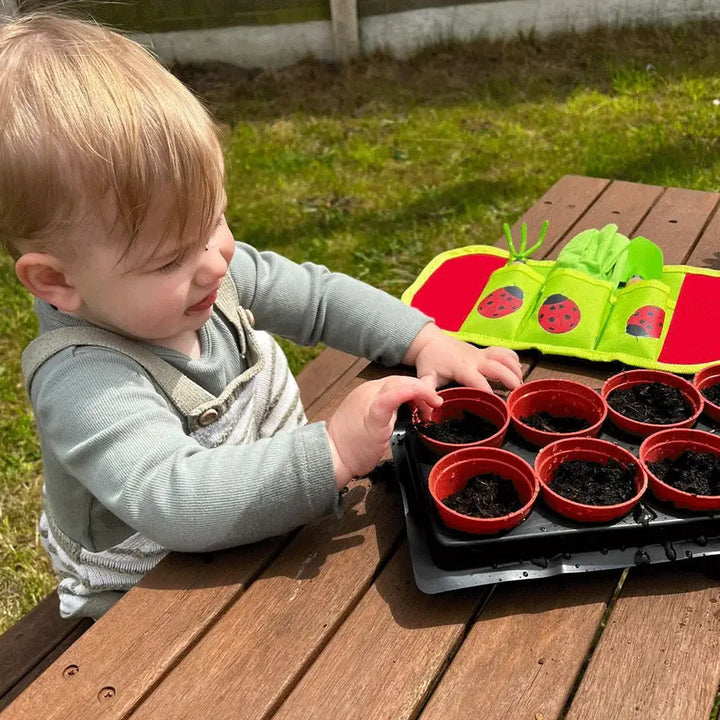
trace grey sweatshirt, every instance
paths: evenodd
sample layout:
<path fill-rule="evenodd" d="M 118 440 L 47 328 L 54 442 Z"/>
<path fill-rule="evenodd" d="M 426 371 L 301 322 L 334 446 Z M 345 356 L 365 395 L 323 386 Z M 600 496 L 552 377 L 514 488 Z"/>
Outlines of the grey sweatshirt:
<path fill-rule="evenodd" d="M 30 389 L 43 455 L 46 510 L 63 533 L 89 551 L 101 551 L 138 532 L 169 550 L 202 551 L 244 544 L 287 531 L 337 508 L 336 486 L 324 423 L 314 423 L 245 445 L 224 445 L 208 450 L 186 434 L 181 417 L 141 366 L 121 353 L 96 347 L 79 347 L 63 350 L 43 364 L 34 377 Z M 274 253 L 260 252 L 239 242 L 229 271 L 237 287 L 240 304 L 253 312 L 257 329 L 272 332 L 307 346 L 322 343 L 390 366 L 399 363 L 414 338 L 429 318 L 389 295 L 360 282 L 313 264 L 298 265 Z M 216 396 L 246 367 L 233 331 L 221 313 L 215 312 L 200 332 L 202 356 L 194 360 L 174 350 L 152 345 L 143 345 Z M 41 331 L 88 323 L 36 301 Z"/>

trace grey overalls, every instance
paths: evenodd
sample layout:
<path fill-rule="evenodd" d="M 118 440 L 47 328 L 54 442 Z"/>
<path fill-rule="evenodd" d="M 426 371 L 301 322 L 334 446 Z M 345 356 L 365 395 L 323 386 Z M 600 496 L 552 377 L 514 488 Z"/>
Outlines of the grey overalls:
<path fill-rule="evenodd" d="M 87 345 L 104 347 L 129 356 L 145 369 L 167 399 L 185 417 L 186 433 L 204 447 L 211 448 L 225 443 L 244 444 L 273 435 L 283 429 L 292 429 L 306 424 L 297 384 L 290 372 L 283 352 L 269 334 L 252 330 L 252 313 L 239 306 L 236 288 L 228 273 L 221 286 L 215 306 L 237 330 L 240 354 L 247 359 L 248 367 L 225 388 L 219 397 L 214 396 L 151 351 L 109 331 L 87 327 L 61 328 L 41 335 L 28 346 L 23 354 L 23 371 L 28 394 L 35 371 L 50 357 L 68 347 Z M 40 520 L 41 539 L 55 570 L 62 577 L 59 585 L 60 609 L 62 616 L 81 615 L 99 617 L 123 594 L 134 585 L 167 554 L 167 550 L 139 533 L 132 534 L 117 545 L 99 552 L 91 552 L 66 535 L 57 525 L 47 507 Z"/>

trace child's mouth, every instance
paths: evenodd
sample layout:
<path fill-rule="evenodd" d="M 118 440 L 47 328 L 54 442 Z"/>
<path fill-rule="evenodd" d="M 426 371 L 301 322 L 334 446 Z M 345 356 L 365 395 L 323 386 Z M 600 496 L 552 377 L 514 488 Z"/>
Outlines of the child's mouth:
<path fill-rule="evenodd" d="M 187 308 L 186 313 L 194 313 L 203 311 L 207 309 L 212 306 L 216 299 L 217 295 L 217 291 L 214 291 L 197 303 Z"/>

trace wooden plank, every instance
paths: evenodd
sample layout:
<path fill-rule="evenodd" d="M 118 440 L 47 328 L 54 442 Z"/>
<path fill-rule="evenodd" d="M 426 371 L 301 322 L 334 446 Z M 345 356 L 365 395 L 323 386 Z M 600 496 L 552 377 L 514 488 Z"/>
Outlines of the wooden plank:
<path fill-rule="evenodd" d="M 487 589 L 476 589 L 454 595 L 429 598 L 420 594 L 414 584 L 408 562 L 407 551 L 403 546 L 335 637 L 321 653 L 319 658 L 279 710 L 279 717 L 356 717 L 401 718 L 412 717 L 422 705 L 436 677 L 451 657 L 466 626 L 485 597 Z M 563 183 L 563 194 L 548 193 L 545 197 L 555 198 L 552 203 L 543 204 L 543 219 L 557 211 L 560 222 L 553 225 L 570 227 L 588 205 L 578 201 L 574 219 L 567 214 L 575 182 L 579 185 L 578 196 L 585 202 L 587 187 L 601 193 L 607 183 L 592 179 Z M 433 619 L 439 611 L 446 613 L 445 620 L 428 619 L 428 606 Z M 542 222 L 534 213 L 530 220 L 536 224 Z M 328 684 L 328 673 L 332 668 L 332 683 Z M 393 598 L 392 608 L 388 609 L 389 598 Z M 372 376 L 371 367 L 366 374 Z"/>
<path fill-rule="evenodd" d="M 2 713 L 2 719 L 42 718 L 46 720 L 121 718 L 128 712 L 142 694 L 157 681 L 239 595 L 277 549 L 280 540 L 274 539 L 236 550 L 205 555 L 172 554 L 81 637 Z"/>
<path fill-rule="evenodd" d="M 613 182 L 603 194 L 571 229 L 562 240 L 554 243 L 547 254 L 548 259 L 556 259 L 567 241 L 582 231 L 588 229 L 595 228 L 599 229 L 610 223 L 616 224 L 620 232 L 629 236 L 633 235 L 643 219 L 662 195 L 664 189 L 660 187 L 640 185 L 624 182 Z"/>
<path fill-rule="evenodd" d="M 499 586 L 481 616 L 468 635 L 449 669 L 421 715 L 422 720 L 459 720 L 473 716 L 471 710 L 480 711 L 483 720 L 503 720 L 509 718 L 559 718 L 567 693 L 591 646 L 596 631 L 619 577 L 619 573 L 597 573 L 591 576 L 571 576 Z"/>
<path fill-rule="evenodd" d="M 0 709 L 9 703 L 8 693 L 13 689 L 50 655 L 67 637 L 79 635 L 92 624 L 89 620 L 70 620 L 62 619 L 59 614 L 59 600 L 55 592 L 45 598 L 29 613 L 4 633 L 0 638 Z"/>
<path fill-rule="evenodd" d="M 601 717 L 635 717 L 682 718 L 686 720 L 707 720 L 720 679 L 720 657 L 717 644 L 717 621 L 720 617 L 717 605 L 720 583 L 679 565 L 671 568 L 652 568 L 645 572 L 631 571 L 619 597 L 613 614 L 570 708 L 568 720 L 590 720 Z M 720 225 L 716 210 L 720 195 L 669 189 L 656 208 L 646 219 L 639 230 L 663 247 L 667 262 L 703 265 L 717 253 Z M 599 697 L 603 699 L 601 713 L 597 710 Z"/>
<path fill-rule="evenodd" d="M 707 720 L 713 705 L 720 675 L 720 587 L 717 580 L 679 566 L 647 572 L 632 571 L 625 584 L 583 681 L 567 715 L 567 720 L 604 720 L 608 718 L 660 718 L 690 720 Z"/>
<path fill-rule="evenodd" d="M 720 212 L 717 208 L 711 219 L 686 262 L 690 265 L 715 269 L 720 271 Z"/>
<path fill-rule="evenodd" d="M 331 348 L 327 348 L 297 374 L 297 380 L 300 390 L 301 399 L 307 413 L 317 400 L 328 392 L 330 387 L 336 385 L 349 373 L 354 377 L 359 372 L 356 368 L 365 366 L 369 361 Z"/>
<path fill-rule="evenodd" d="M 442 719 L 475 717 L 482 708 L 482 718 L 533 717 L 535 712 L 547 720 L 560 715 L 594 639 L 596 630 L 620 576 L 619 572 L 600 574 L 500 587 L 467 635 L 421 716 Z M 570 360 L 543 360 L 533 370 L 529 377 L 564 376 L 596 386 L 611 372 L 610 367 Z M 627 218 L 639 223 L 658 200 L 658 193 L 639 186 L 637 195 L 632 196 L 632 186 L 622 188 L 624 221 L 629 232 L 634 229 Z M 366 697 L 382 699 L 379 705 L 363 703 L 368 717 L 383 717 L 383 679 L 379 677 L 369 693 L 362 683 L 367 681 L 363 675 L 357 683 L 340 669 L 333 675 L 338 685 L 348 684 Z M 596 205 L 609 210 L 617 207 L 618 198 L 610 186 L 568 229 L 569 235 L 597 223 Z M 420 695 L 414 691 L 413 677 L 406 677 L 405 683 L 409 689 L 392 706 L 396 718 L 413 717 L 422 710 Z M 302 702 L 320 694 L 319 679 L 323 673 L 312 673 L 297 689 L 299 700 L 287 699 L 297 713 Z M 394 653 L 404 655 L 406 628 L 398 627 L 392 635 Z M 383 662 L 383 656 L 373 655 L 365 660 L 372 665 Z M 346 715 L 351 709 L 343 705 L 335 708 L 338 717 Z M 348 657 L 354 655 L 357 649 L 346 643 Z M 326 669 L 324 652 L 317 661 Z M 377 604 L 368 614 L 382 612 Z M 376 645 L 382 641 L 371 628 Z M 573 203 L 565 196 L 564 206 Z M 411 600 L 406 598 L 404 604 L 411 605 Z"/>
<path fill-rule="evenodd" d="M 513 239 L 520 238 L 520 226 L 523 221 L 527 224 L 528 246 L 538 237 L 544 221 L 549 219 L 550 223 L 543 245 L 533 257 L 539 259 L 549 257 L 553 247 L 562 240 L 567 239 L 569 231 L 577 226 L 578 222 L 592 206 L 602 199 L 604 191 L 611 186 L 609 180 L 572 175 L 567 175 L 559 179 L 511 228 Z M 500 246 L 505 246 L 505 241 L 503 237 L 494 244 Z"/>
<path fill-rule="evenodd" d="M 463 591 L 430 596 L 419 591 L 414 583 L 407 546 L 403 544 L 355 609 L 274 716 L 273 720 L 367 720 L 395 720 L 409 716 L 410 708 L 422 705 L 433 687 L 438 669 L 443 667 L 462 640 L 468 618 L 475 614 L 490 593 L 490 589 Z"/>
<path fill-rule="evenodd" d="M 719 194 L 674 188 L 668 188 L 659 200 L 653 210 L 638 228 L 636 234 L 645 236 L 657 244 L 663 251 L 665 265 L 669 265 L 685 263 L 718 203 Z"/>
<path fill-rule="evenodd" d="M 83 618 L 74 622 L 72 631 L 63 637 L 63 639 L 44 656 L 31 666 L 18 682 L 0 698 L 0 712 L 6 707 L 27 688 L 69 648 L 92 626 L 93 621 L 88 618 Z M 58 607 L 54 611 L 58 614 Z"/>
<path fill-rule="evenodd" d="M 224 552 L 202 555 L 171 554 L 150 573 L 120 602 L 52 664 L 34 683 L 31 691 L 23 694 L 2 713 L 3 718 L 41 717 L 45 720 L 73 717 L 78 720 L 124 717 L 216 620 L 290 539 L 275 538 L 258 544 Z M 329 358 L 318 361 L 328 382 L 333 381 L 328 390 L 332 402 L 337 402 L 338 384 L 343 388 L 359 363 L 352 356 L 333 352 Z M 318 392 L 319 383 L 314 380 L 315 388 L 309 394 L 318 409 L 309 411 L 311 419 L 325 419 L 323 407 L 332 409 Z M 112 697 L 102 696 L 103 688 L 112 688 Z M 306 382 L 300 377 L 301 392 Z"/>
<path fill-rule="evenodd" d="M 401 535 L 403 524 L 399 493 L 386 484 L 372 485 L 366 480 L 354 485 L 344 498 L 345 512 L 341 519 L 326 519 L 306 526 L 261 577 L 203 638 L 133 715 L 133 720 L 161 717 L 165 720 L 203 717 L 207 708 L 212 707 L 213 720 L 236 720 L 240 701 L 242 718 L 265 718 L 284 698 L 370 585 L 379 565 Z"/>
<path fill-rule="evenodd" d="M 499 588 L 480 618 L 469 632 L 466 640 L 421 718 L 464 718 L 475 708 L 483 707 L 483 718 L 535 717 L 535 713 L 546 720 L 559 717 L 594 637 L 597 627 L 620 577 L 617 571 L 594 576 L 556 579 L 546 583 L 554 592 L 555 606 L 543 608 L 543 592 L 553 593 L 541 584 L 528 583 L 523 586 Z M 588 228 L 600 227 L 614 221 L 623 232 L 632 234 L 662 196 L 662 189 L 625 183 L 613 183 L 568 231 L 567 235 L 549 249 L 549 257 L 556 257 L 565 240 Z M 612 371 L 612 366 L 588 363 L 579 360 L 543 358 L 534 368 L 528 379 L 563 377 L 599 388 Z M 551 660 L 548 668 L 537 666 L 537 657 Z M 477 677 L 485 677 L 489 671 L 491 675 L 487 682 L 477 683 Z M 517 614 L 529 619 L 526 629 Z M 572 643 L 565 642 L 569 634 L 574 638 Z"/>

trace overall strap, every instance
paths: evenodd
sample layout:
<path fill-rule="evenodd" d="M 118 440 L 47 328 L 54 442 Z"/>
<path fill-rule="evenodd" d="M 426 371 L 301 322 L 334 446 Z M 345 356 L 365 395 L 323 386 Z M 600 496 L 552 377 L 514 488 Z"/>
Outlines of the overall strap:
<path fill-rule="evenodd" d="M 60 351 L 72 346 L 96 346 L 113 350 L 129 357 L 139 364 L 158 384 L 180 412 L 189 420 L 192 426 L 205 425 L 214 421 L 227 403 L 233 390 L 241 382 L 245 382 L 260 370 L 263 363 L 251 330 L 252 314 L 239 306 L 237 292 L 233 281 L 228 273 L 221 284 L 215 305 L 236 328 L 242 356 L 249 354 L 250 366 L 217 398 L 170 364 L 147 349 L 117 334 L 100 328 L 83 326 L 60 328 L 41 335 L 28 345 L 22 355 L 22 367 L 26 388 L 29 393 L 33 377 L 42 364 Z"/>
<path fill-rule="evenodd" d="M 22 354 L 22 367 L 26 388 L 29 393 L 33 377 L 42 364 L 53 356 L 66 348 L 80 346 L 95 346 L 113 350 L 129 357 L 142 366 L 172 400 L 181 413 L 188 415 L 199 405 L 214 401 L 215 397 L 164 360 L 148 350 L 117 334 L 99 328 L 82 326 L 60 328 L 41 335 L 30 343 Z"/>

